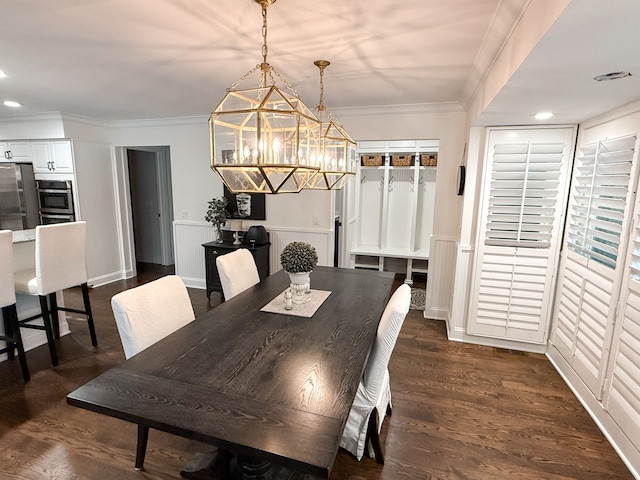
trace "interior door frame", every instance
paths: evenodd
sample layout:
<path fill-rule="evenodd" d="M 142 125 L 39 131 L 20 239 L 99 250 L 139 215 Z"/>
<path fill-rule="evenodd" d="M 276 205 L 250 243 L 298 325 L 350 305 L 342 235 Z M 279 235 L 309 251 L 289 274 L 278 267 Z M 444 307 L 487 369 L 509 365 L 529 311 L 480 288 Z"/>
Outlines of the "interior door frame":
<path fill-rule="evenodd" d="M 116 162 L 118 182 L 118 203 L 119 221 L 121 228 L 120 236 L 122 243 L 123 264 L 125 268 L 125 277 L 130 278 L 137 274 L 134 236 L 133 231 L 133 221 L 131 205 L 130 183 L 128 165 L 128 150 L 135 150 L 154 153 L 158 172 L 158 203 L 161 211 L 160 224 L 160 235 L 163 266 L 175 264 L 173 230 L 172 226 L 174 219 L 171 179 L 170 153 L 169 146 L 122 146 L 116 148 Z"/>

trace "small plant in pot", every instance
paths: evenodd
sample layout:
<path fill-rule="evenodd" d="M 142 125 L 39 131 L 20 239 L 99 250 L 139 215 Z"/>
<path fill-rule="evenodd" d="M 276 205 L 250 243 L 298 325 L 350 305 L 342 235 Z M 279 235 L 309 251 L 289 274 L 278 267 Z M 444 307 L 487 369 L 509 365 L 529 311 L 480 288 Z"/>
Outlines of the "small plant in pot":
<path fill-rule="evenodd" d="M 293 303 L 302 303 L 307 300 L 303 295 L 310 292 L 310 274 L 317 265 L 318 260 L 318 256 L 314 247 L 308 243 L 304 242 L 291 242 L 282 251 L 280 257 L 281 264 L 283 268 L 289 275 L 291 283 L 290 287 L 293 293 Z"/>
<path fill-rule="evenodd" d="M 214 198 L 208 202 L 208 209 L 205 215 L 205 220 L 213 225 L 216 230 L 216 241 L 222 244 L 222 233 L 221 228 L 226 222 L 227 218 L 229 218 L 230 214 L 227 209 L 228 199 L 224 197 Z"/>

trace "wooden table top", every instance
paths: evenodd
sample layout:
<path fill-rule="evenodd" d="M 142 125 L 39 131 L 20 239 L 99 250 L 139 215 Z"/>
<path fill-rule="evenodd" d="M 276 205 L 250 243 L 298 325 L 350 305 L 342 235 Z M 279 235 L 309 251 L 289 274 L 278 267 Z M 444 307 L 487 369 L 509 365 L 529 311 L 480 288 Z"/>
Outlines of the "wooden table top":
<path fill-rule="evenodd" d="M 261 312 L 261 308 L 288 287 L 289 278 L 282 270 L 239 295 L 198 317 L 194 321 L 120 365 L 106 372 L 68 395 L 67 402 L 72 405 L 221 447 L 235 453 L 262 459 L 302 472 L 327 478 L 339 447 L 340 438 L 382 313 L 390 296 L 394 278 L 392 273 L 374 271 L 318 267 L 311 275 L 311 287 L 317 290 L 331 290 L 331 294 L 311 318 Z"/>

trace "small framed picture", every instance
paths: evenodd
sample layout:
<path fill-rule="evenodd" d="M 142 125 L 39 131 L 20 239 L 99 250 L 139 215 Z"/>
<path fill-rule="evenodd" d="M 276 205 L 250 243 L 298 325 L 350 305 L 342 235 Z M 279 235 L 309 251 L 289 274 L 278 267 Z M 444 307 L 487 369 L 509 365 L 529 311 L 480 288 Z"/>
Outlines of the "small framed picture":
<path fill-rule="evenodd" d="M 258 220 L 266 220 L 265 203 L 265 194 L 261 193 L 241 193 L 235 194 L 229 191 L 225 185 L 224 187 L 224 195 L 228 200 L 227 208 L 231 215 L 231 218 L 237 219 Z"/>

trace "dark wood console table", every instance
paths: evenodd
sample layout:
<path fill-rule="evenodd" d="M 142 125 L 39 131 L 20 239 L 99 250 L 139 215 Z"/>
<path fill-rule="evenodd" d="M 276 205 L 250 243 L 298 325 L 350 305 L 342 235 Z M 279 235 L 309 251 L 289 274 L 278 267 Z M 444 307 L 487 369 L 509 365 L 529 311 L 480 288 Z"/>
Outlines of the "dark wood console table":
<path fill-rule="evenodd" d="M 253 254 L 261 281 L 269 276 L 269 263 L 270 259 L 269 254 L 270 243 L 258 246 L 251 245 L 246 243 L 236 244 L 227 241 L 220 243 L 214 241 L 203 244 L 205 251 L 206 285 L 206 297 L 210 299 L 211 292 L 215 291 L 222 293 L 222 288 L 216 264 L 216 257 L 232 252 L 240 248 L 246 248 Z"/>

